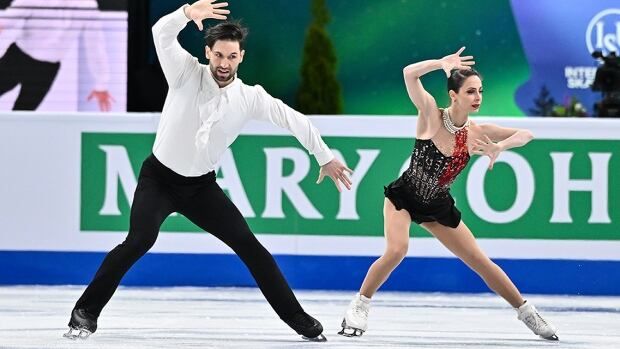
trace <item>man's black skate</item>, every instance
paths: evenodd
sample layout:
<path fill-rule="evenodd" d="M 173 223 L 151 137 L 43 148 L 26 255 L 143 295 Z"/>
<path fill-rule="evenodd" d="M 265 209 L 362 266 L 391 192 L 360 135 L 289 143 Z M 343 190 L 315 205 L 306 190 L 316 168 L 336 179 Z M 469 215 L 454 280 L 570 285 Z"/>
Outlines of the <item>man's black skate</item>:
<path fill-rule="evenodd" d="M 323 327 L 319 321 L 315 319 L 311 316 L 304 312 L 300 312 L 295 314 L 292 318 L 288 320 L 284 320 L 291 328 L 301 335 L 303 339 L 311 341 L 323 342 L 327 340 L 325 336 L 322 333 L 323 331 Z"/>
<path fill-rule="evenodd" d="M 73 340 L 78 339 L 87 339 L 90 335 L 96 331 L 97 327 L 97 317 L 87 312 L 83 309 L 73 309 L 70 321 L 68 325 L 70 330 L 62 336 Z M 78 333 L 73 333 L 74 330 Z"/>

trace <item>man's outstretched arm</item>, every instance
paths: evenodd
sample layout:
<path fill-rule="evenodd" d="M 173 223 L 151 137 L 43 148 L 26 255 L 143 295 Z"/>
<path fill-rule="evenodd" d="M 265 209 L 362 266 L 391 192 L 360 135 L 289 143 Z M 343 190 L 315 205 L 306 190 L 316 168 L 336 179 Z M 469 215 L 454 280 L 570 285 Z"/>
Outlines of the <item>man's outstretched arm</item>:
<path fill-rule="evenodd" d="M 322 182 L 325 176 L 331 178 L 339 191 L 341 191 L 341 183 L 349 190 L 352 183 L 347 174 L 352 174 L 352 171 L 336 158 L 322 139 L 318 131 L 306 116 L 296 111 L 285 104 L 282 101 L 271 96 L 261 86 L 256 86 L 257 91 L 253 113 L 254 117 L 260 120 L 269 121 L 278 126 L 289 130 L 310 153 L 314 155 L 321 168 L 317 184 Z"/>

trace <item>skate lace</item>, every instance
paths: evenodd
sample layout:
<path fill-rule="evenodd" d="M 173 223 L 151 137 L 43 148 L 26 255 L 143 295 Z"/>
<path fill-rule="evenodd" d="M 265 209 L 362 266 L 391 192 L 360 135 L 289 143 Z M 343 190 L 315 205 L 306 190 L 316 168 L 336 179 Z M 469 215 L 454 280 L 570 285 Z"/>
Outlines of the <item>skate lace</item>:
<path fill-rule="evenodd" d="M 541 332 L 545 330 L 549 327 L 549 325 L 539 313 L 535 310 L 532 313 L 526 316 L 525 319 L 528 325 L 534 330 L 538 332 Z"/>
<path fill-rule="evenodd" d="M 356 316 L 361 317 L 367 318 L 368 317 L 369 307 L 364 304 L 360 301 L 359 301 L 357 302 L 356 303 L 354 309 L 353 309 Z"/>
<path fill-rule="evenodd" d="M 537 319 L 545 325 L 545 326 L 549 326 L 549 325 L 541 315 L 537 312 L 535 312 Z"/>

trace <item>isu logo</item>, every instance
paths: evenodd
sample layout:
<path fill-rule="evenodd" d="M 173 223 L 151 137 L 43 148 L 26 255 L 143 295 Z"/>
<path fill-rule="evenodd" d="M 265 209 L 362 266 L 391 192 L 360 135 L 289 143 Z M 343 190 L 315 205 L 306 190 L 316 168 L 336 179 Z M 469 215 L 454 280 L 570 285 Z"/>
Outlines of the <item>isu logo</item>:
<path fill-rule="evenodd" d="M 607 9 L 600 12 L 591 19 L 588 25 L 586 33 L 586 44 L 589 52 L 598 51 L 602 51 L 604 55 L 608 55 L 611 52 L 619 53 L 620 49 L 620 8 L 616 9 Z"/>

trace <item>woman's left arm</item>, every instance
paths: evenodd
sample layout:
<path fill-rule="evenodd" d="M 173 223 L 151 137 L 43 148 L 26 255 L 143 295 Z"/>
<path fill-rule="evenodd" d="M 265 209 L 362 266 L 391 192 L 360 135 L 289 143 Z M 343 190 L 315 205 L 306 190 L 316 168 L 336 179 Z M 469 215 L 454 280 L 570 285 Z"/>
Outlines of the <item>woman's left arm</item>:
<path fill-rule="evenodd" d="M 524 146 L 531 141 L 534 137 L 533 133 L 527 129 L 509 128 L 491 124 L 481 124 L 480 127 L 483 134 L 489 138 L 488 140 L 495 142 L 501 149 L 501 151 L 512 148 Z"/>
<path fill-rule="evenodd" d="M 523 146 L 531 141 L 534 137 L 533 133 L 526 129 L 522 129 L 501 127 L 493 124 L 483 124 L 478 126 L 480 127 L 483 135 L 483 139 L 476 139 L 474 142 L 473 154 L 489 156 L 490 159 L 489 170 L 492 170 L 494 162 L 502 151 L 513 148 Z"/>

